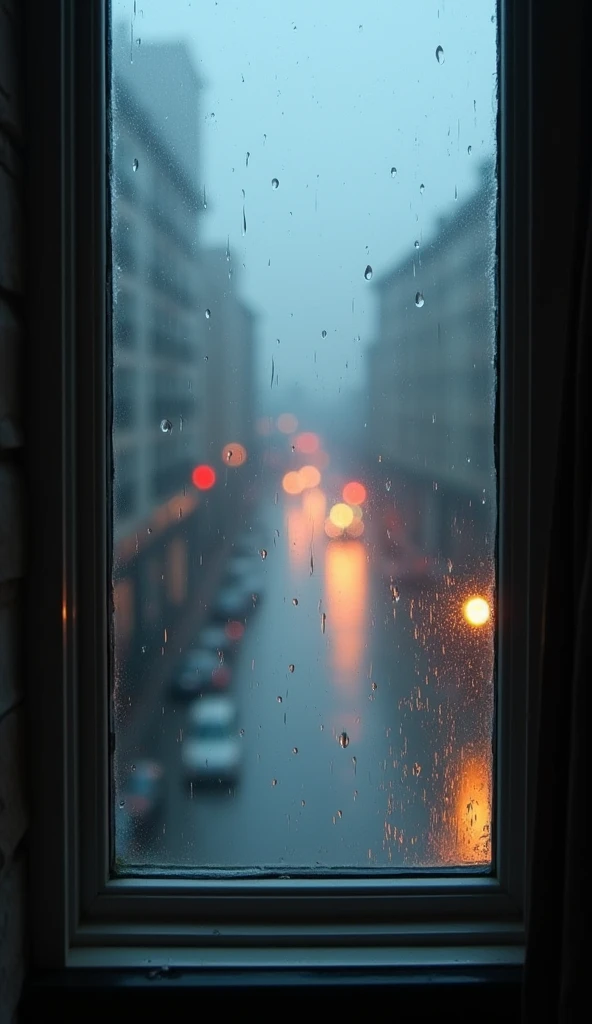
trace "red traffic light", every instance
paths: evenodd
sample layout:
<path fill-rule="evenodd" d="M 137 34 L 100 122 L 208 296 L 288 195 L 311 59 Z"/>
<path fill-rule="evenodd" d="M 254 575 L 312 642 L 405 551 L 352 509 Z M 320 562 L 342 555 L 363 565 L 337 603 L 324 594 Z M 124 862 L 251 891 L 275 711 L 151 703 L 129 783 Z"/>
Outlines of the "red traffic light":
<path fill-rule="evenodd" d="M 216 473 L 214 469 L 207 465 L 200 465 L 195 467 L 192 473 L 192 482 L 195 487 L 200 490 L 207 490 L 212 488 L 216 481 Z"/>

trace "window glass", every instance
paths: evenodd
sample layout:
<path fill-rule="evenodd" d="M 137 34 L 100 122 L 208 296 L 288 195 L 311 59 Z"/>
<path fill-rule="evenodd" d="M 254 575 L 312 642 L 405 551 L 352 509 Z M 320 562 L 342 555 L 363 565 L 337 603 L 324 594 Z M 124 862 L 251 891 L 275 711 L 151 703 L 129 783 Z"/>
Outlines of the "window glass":
<path fill-rule="evenodd" d="M 295 871 L 490 868 L 494 683 L 496 488 L 495 462 L 497 21 L 495 0 L 274 2 L 270 1 L 112 0 L 111 174 L 113 293 L 113 601 L 114 843 L 117 871 L 231 868 Z"/>

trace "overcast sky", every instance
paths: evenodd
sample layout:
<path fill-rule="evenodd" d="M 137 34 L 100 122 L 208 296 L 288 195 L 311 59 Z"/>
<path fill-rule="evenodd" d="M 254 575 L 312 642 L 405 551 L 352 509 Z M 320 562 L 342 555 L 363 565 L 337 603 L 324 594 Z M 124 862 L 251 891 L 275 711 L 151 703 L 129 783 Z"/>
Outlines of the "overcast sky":
<path fill-rule="evenodd" d="M 142 41 L 186 40 L 205 86 L 200 103 L 203 158 L 201 172 L 209 206 L 202 222 L 204 242 L 229 247 L 241 271 L 241 293 L 260 317 L 259 354 L 261 386 L 269 385 L 272 355 L 279 378 L 279 393 L 294 379 L 331 398 L 337 387 L 359 386 L 364 374 L 363 349 L 375 331 L 375 296 L 363 273 L 369 263 L 377 277 L 406 255 L 413 258 L 415 240 L 428 241 L 437 217 L 448 212 L 475 187 L 478 165 L 494 147 L 496 88 L 495 0 L 166 0 L 137 0 L 135 19 L 133 0 L 113 0 L 113 20 L 125 20 Z M 243 203 L 248 230 L 243 234 Z"/>

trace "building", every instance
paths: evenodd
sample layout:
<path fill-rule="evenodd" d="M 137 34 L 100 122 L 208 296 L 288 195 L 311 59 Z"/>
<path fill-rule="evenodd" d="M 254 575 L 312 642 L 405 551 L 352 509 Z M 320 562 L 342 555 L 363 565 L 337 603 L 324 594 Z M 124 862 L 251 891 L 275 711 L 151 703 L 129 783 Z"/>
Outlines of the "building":
<path fill-rule="evenodd" d="M 381 513 L 390 529 L 431 558 L 465 564 L 490 552 L 495 525 L 496 481 L 494 458 L 495 366 L 495 228 L 496 188 L 491 166 L 483 166 L 478 187 L 450 216 L 441 219 L 432 236 L 375 283 L 378 300 L 378 331 L 368 354 L 368 459 L 375 469 Z"/>

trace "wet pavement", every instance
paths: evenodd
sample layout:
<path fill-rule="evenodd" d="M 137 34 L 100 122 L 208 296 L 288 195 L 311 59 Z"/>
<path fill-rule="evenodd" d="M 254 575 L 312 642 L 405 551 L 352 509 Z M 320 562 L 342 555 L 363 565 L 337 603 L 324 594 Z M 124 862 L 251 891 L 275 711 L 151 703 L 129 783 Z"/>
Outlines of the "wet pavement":
<path fill-rule="evenodd" d="M 186 780 L 180 762 L 188 708 L 163 698 L 155 708 L 145 737 L 131 757 L 152 757 L 163 765 L 165 777 L 165 803 L 153 826 L 131 843 L 120 834 L 117 851 L 130 863 L 166 868 L 279 870 L 409 868 L 427 866 L 486 865 L 489 859 L 490 795 L 491 645 L 488 639 L 458 641 L 458 597 L 446 587 L 408 590 L 402 584 L 395 596 L 377 570 L 371 525 L 362 539 L 328 539 L 323 530 L 325 508 L 310 497 L 266 502 L 262 515 L 261 597 L 249 617 L 234 665 L 230 691 L 237 705 L 242 761 L 238 785 L 207 787 Z"/>

